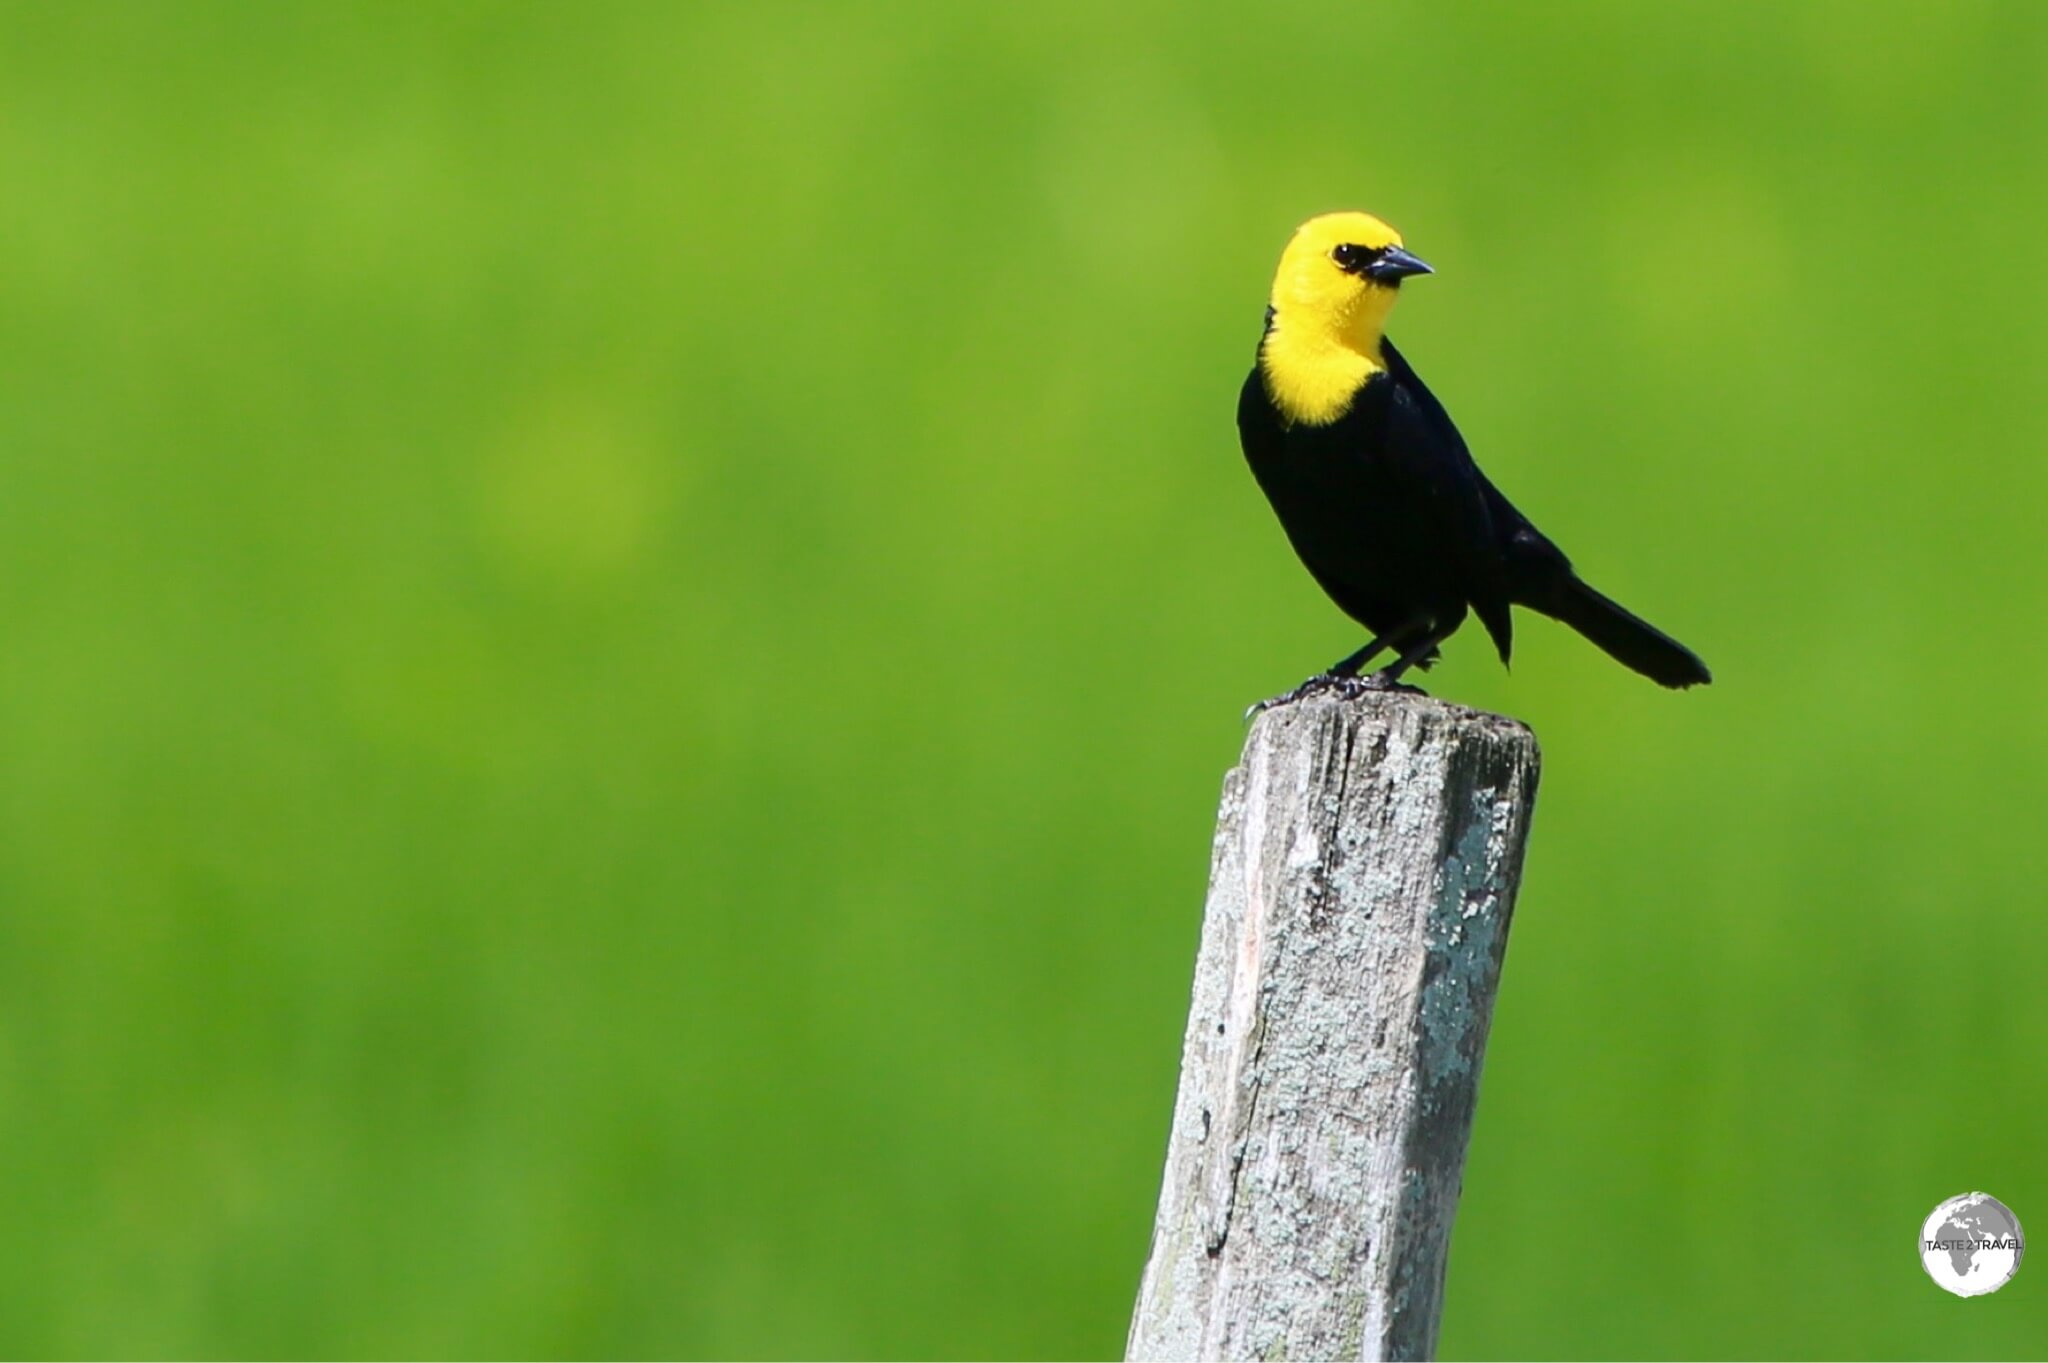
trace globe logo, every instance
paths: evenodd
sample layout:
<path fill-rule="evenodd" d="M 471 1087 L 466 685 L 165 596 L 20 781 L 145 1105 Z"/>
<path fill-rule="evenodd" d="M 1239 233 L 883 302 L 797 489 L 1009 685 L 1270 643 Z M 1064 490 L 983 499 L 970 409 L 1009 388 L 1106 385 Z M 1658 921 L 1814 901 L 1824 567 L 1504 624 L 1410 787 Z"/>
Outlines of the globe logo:
<path fill-rule="evenodd" d="M 2004 1286 L 2016 1274 L 2024 1249 L 2024 1236 L 2016 1215 L 2000 1201 L 1979 1191 L 1944 1200 L 1924 1221 L 1919 1246 L 1921 1262 L 1935 1284 L 1960 1297 L 1984 1296 Z"/>

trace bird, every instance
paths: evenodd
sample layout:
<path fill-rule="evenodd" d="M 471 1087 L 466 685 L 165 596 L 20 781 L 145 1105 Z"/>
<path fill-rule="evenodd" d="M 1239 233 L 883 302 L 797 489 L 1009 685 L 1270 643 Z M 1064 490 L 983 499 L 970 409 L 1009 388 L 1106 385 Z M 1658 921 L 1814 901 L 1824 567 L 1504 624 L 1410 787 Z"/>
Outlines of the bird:
<path fill-rule="evenodd" d="M 1352 210 L 1310 218 L 1288 240 L 1275 274 L 1255 363 L 1239 394 L 1238 423 L 1243 454 L 1302 564 L 1335 605 L 1369 632 L 1368 642 L 1281 700 L 1327 685 L 1398 687 L 1408 669 L 1432 665 L 1443 642 L 1475 613 L 1506 667 L 1512 654 L 1512 605 L 1565 622 L 1617 661 L 1669 689 L 1709 683 L 1709 669 L 1694 652 L 1585 583 L 1565 556 L 1481 472 L 1451 418 L 1384 331 L 1405 280 L 1435 273 L 1386 221 Z M 1370 678 L 1358 676 L 1369 662 L 1390 651 L 1393 660 Z"/>

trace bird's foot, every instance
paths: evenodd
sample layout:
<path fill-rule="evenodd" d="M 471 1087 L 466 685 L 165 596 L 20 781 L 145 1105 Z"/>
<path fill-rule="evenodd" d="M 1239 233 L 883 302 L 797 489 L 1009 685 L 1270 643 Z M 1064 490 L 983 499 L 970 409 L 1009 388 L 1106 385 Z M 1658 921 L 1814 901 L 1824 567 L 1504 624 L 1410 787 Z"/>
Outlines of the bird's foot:
<path fill-rule="evenodd" d="M 1247 710 L 1244 717 L 1247 723 L 1263 712 L 1318 695 L 1330 695 L 1338 699 L 1351 700 L 1366 694 L 1392 691 L 1415 694 L 1424 694 L 1419 688 L 1391 679 L 1379 672 L 1363 676 L 1323 673 L 1311 677 L 1288 692 L 1256 703 Z"/>
<path fill-rule="evenodd" d="M 1427 696 L 1427 692 L 1419 686 L 1401 681 L 1383 672 L 1376 672 L 1360 680 L 1366 688 L 1374 691 Z M 1426 667 L 1437 660 L 1433 657 L 1418 665 Z"/>
<path fill-rule="evenodd" d="M 1245 712 L 1244 719 L 1247 724 L 1258 715 L 1268 710 L 1290 704 L 1313 695 L 1340 687 L 1346 683 L 1356 681 L 1356 677 L 1344 677 L 1329 673 L 1322 673 L 1311 677 L 1285 693 L 1256 702 Z"/>

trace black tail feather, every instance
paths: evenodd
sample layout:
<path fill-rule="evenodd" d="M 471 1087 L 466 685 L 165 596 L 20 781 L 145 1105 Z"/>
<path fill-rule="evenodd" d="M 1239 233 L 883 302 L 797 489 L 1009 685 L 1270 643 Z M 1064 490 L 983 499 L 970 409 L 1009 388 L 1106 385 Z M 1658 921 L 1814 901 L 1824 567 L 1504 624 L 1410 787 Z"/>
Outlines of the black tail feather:
<path fill-rule="evenodd" d="M 1711 674 L 1703 661 L 1688 649 L 1574 576 L 1565 578 L 1556 591 L 1541 603 L 1531 603 L 1539 610 L 1569 625 L 1617 661 L 1666 687 L 1681 688 L 1711 682 Z"/>

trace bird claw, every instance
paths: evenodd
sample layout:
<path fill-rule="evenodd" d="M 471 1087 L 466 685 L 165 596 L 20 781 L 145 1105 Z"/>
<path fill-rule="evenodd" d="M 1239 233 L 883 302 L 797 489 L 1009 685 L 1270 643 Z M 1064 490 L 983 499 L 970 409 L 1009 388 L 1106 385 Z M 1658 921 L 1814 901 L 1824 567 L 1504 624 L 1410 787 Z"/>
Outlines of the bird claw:
<path fill-rule="evenodd" d="M 1246 723 L 1268 710 L 1281 707 L 1319 694 L 1332 693 L 1337 699 L 1351 700 L 1367 694 L 1389 692 L 1420 695 L 1426 694 L 1421 688 L 1392 679 L 1379 671 L 1365 676 L 1341 676 L 1325 673 L 1313 676 L 1286 693 L 1257 702 L 1245 712 L 1244 719 Z"/>
<path fill-rule="evenodd" d="M 1247 724 L 1264 712 L 1287 705 L 1340 683 L 1344 679 L 1325 673 L 1311 677 L 1296 687 L 1282 694 L 1257 701 L 1244 712 L 1243 720 Z"/>
<path fill-rule="evenodd" d="M 1381 671 L 1359 679 L 1361 687 L 1366 690 L 1415 695 L 1428 695 L 1426 691 L 1419 686 L 1390 677 Z M 1426 668 L 1437 660 L 1433 658 L 1418 663 L 1417 666 Z"/>

